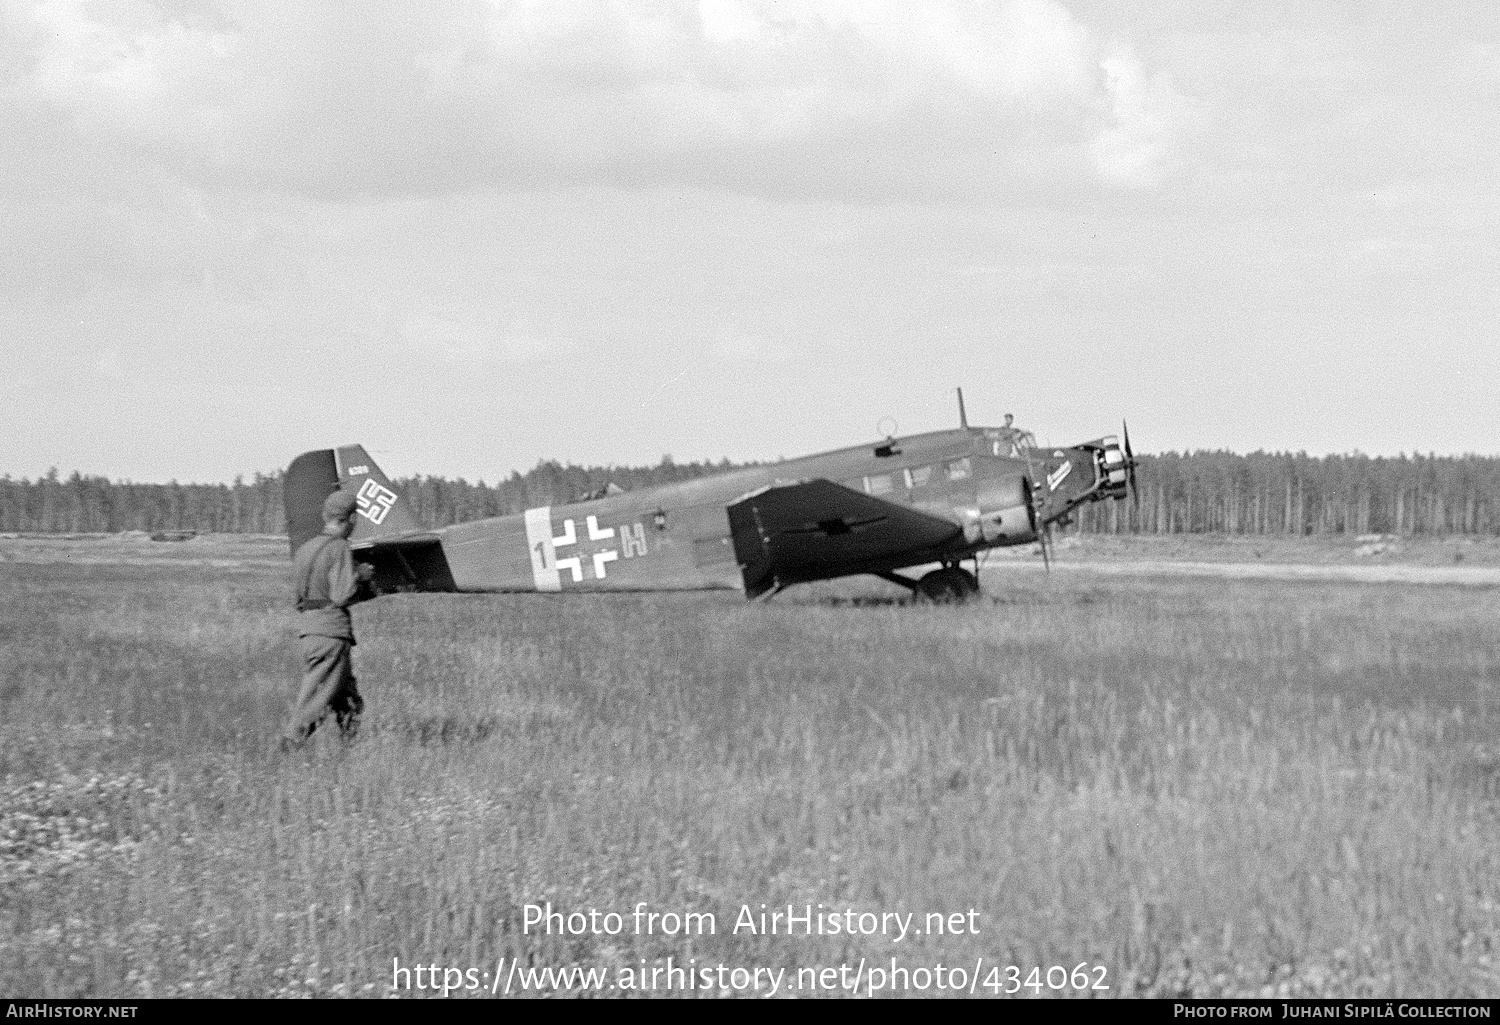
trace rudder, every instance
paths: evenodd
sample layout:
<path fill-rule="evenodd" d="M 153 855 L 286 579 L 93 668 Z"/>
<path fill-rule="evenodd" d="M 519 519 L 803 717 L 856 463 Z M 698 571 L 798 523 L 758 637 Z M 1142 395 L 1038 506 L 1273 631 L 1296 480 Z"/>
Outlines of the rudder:
<path fill-rule="evenodd" d="M 302 544 L 321 533 L 323 528 L 322 505 L 328 495 L 340 487 L 335 451 L 331 449 L 304 452 L 292 461 L 283 479 L 283 497 L 287 531 L 293 555 Z"/>
<path fill-rule="evenodd" d="M 322 505 L 329 494 L 340 488 L 350 491 L 356 498 L 357 514 L 351 542 L 388 540 L 420 530 L 408 506 L 383 472 L 359 444 L 302 453 L 288 467 L 283 484 L 283 495 L 291 552 L 323 530 Z"/>

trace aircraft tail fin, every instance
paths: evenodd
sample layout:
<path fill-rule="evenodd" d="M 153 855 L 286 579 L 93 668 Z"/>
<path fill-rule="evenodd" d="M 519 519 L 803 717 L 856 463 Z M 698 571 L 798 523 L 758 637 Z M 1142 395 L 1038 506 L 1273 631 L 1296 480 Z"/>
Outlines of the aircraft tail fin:
<path fill-rule="evenodd" d="M 351 544 L 392 539 L 420 530 L 408 504 L 360 445 L 305 452 L 292 461 L 284 478 L 284 501 L 290 545 L 294 554 L 299 546 L 323 530 L 322 505 L 329 494 L 341 488 L 355 495 L 357 514 Z"/>

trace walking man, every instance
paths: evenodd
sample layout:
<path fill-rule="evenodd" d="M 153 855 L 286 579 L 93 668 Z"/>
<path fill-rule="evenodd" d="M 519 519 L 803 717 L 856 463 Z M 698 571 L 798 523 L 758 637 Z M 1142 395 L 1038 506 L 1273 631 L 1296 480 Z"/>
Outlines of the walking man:
<path fill-rule="evenodd" d="M 293 580 L 296 598 L 298 643 L 305 664 L 302 683 L 282 745 L 284 751 L 300 746 L 331 712 L 344 739 L 353 739 L 363 704 L 352 670 L 352 647 L 355 643 L 349 606 L 374 596 L 368 584 L 374 568 L 363 564 L 356 571 L 346 539 L 352 534 L 356 500 L 348 491 L 338 490 L 329 495 L 323 506 L 324 532 L 302 544 L 293 558 Z"/>

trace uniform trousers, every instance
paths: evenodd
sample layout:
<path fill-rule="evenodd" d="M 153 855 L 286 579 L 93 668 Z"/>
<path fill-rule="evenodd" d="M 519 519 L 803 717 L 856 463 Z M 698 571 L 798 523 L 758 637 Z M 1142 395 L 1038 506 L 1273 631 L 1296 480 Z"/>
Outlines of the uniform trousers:
<path fill-rule="evenodd" d="M 299 637 L 299 647 L 305 664 L 300 691 L 293 708 L 286 739 L 298 743 L 304 741 L 329 714 L 333 715 L 342 735 L 349 740 L 355 734 L 363 704 L 352 670 L 352 644 L 349 640 L 316 635 Z"/>

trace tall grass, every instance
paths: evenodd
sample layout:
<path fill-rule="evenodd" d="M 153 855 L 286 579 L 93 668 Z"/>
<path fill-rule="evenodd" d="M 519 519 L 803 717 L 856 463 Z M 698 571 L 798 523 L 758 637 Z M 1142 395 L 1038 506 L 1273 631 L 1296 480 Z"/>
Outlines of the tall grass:
<path fill-rule="evenodd" d="M 203 568 L 7 565 L 0 586 L 0 993 L 33 995 L 388 994 L 393 960 L 491 969 L 501 956 L 540 964 L 626 966 L 666 958 L 796 968 L 895 957 L 918 964 L 1106 965 L 1111 994 L 1494 995 L 1500 924 L 1494 686 L 1500 675 L 1500 597 L 1493 591 L 1338 584 L 989 576 L 994 599 L 963 608 L 910 607 L 826 584 L 755 606 L 726 595 L 392 596 L 358 609 L 356 666 L 369 707 L 361 740 L 346 749 L 330 739 L 295 757 L 271 753 L 296 673 L 280 572 L 217 573 Z M 979 935 L 851 938 L 730 934 L 740 904 L 977 913 Z M 716 936 L 523 936 L 523 905 L 548 901 L 561 910 L 715 912 Z"/>

